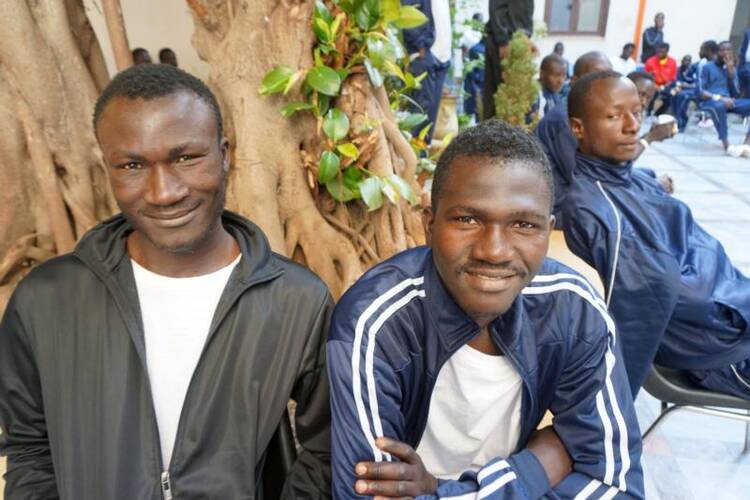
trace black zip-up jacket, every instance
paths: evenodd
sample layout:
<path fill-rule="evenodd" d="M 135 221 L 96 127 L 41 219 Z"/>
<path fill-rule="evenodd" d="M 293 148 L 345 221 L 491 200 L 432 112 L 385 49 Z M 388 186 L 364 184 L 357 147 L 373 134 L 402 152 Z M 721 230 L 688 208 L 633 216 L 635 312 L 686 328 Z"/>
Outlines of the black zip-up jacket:
<path fill-rule="evenodd" d="M 272 252 L 261 229 L 240 216 L 225 211 L 222 223 L 238 242 L 243 257 L 231 275 L 213 317 L 209 334 L 186 395 L 170 465 L 162 464 L 157 425 L 147 373 L 144 335 L 135 281 L 124 241 L 132 228 L 121 215 L 113 217 L 86 234 L 73 253 L 55 258 L 35 268 L 17 287 L 0 324 L 0 453 L 8 456 L 6 499 L 159 499 L 165 496 L 161 482 L 168 478 L 172 496 L 181 499 L 263 499 L 260 479 L 269 442 L 286 411 L 289 398 L 296 400 L 296 435 L 303 448 L 285 482 L 282 498 L 329 498 L 330 412 L 325 367 L 325 341 L 332 302 L 326 287 L 312 272 Z"/>

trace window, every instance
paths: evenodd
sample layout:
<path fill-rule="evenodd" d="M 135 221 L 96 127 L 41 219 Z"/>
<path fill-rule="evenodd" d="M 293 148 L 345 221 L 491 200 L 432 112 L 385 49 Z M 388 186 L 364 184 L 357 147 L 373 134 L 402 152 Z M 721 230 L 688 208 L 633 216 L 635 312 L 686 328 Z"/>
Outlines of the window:
<path fill-rule="evenodd" d="M 545 10 L 545 20 L 550 34 L 579 34 L 604 36 L 608 14 L 609 0 L 547 0 Z"/>

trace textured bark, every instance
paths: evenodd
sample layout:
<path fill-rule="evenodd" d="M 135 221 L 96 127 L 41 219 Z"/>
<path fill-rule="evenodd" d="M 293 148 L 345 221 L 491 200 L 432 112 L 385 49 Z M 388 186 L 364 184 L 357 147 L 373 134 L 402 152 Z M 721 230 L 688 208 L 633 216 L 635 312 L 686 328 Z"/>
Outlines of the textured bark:
<path fill-rule="evenodd" d="M 314 119 L 297 114 L 291 119 L 284 119 L 279 112 L 280 106 L 300 96 L 262 98 L 257 94 L 262 77 L 274 67 L 282 64 L 297 68 L 312 67 L 313 35 L 309 24 L 314 2 L 281 0 L 186 0 L 193 13 L 196 27 L 193 42 L 199 54 L 210 66 L 210 84 L 219 96 L 235 152 L 228 199 L 230 207 L 249 217 L 263 228 L 275 250 L 306 264 L 326 281 L 334 295 L 338 296 L 370 265 L 408 247 L 425 242 L 418 211 L 405 203 L 388 204 L 369 214 L 361 202 L 337 203 L 318 189 L 309 166 L 318 158 L 321 148 Z M 357 144 L 363 155 L 368 154 L 368 169 L 380 175 L 399 173 L 416 186 L 416 157 L 398 129 L 383 89 L 373 89 L 365 76 L 356 73 L 345 82 L 338 104 L 349 116 L 353 124 L 366 115 L 382 122 L 373 134 Z"/>
<path fill-rule="evenodd" d="M 91 226 L 114 211 L 115 205 L 109 189 L 104 165 L 95 139 L 90 117 L 99 90 L 106 82 L 106 74 L 100 50 L 79 0 L 3 0 L 0 4 L 0 104 L 0 184 L 3 188 L 0 198 L 3 208 L 0 212 L 0 310 L 4 308 L 9 292 L 31 266 L 59 253 L 70 251 L 76 240 Z"/>

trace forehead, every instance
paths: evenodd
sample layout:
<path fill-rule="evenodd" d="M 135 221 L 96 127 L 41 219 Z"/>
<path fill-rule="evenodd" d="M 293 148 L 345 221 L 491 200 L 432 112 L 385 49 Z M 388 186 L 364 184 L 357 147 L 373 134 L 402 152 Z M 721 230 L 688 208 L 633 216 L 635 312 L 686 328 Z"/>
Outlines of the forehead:
<path fill-rule="evenodd" d="M 635 85 L 628 79 L 624 77 L 618 78 L 610 78 L 593 81 L 587 97 L 584 101 L 584 110 L 586 115 L 595 114 L 611 107 L 640 104 L 640 99 Z"/>
<path fill-rule="evenodd" d="M 116 96 L 109 101 L 102 112 L 97 125 L 97 132 L 102 143 L 127 137 L 147 135 L 153 138 L 162 138 L 167 135 L 216 136 L 216 126 L 213 111 L 208 103 L 190 91 L 179 91 L 172 94 L 151 99 L 131 98 L 124 96 Z"/>
<path fill-rule="evenodd" d="M 446 211 L 456 207 L 470 208 L 488 213 L 498 214 L 523 210 L 536 211 L 548 214 L 550 209 L 550 194 L 547 180 L 537 166 L 521 160 L 509 160 L 505 161 L 493 158 L 480 156 L 460 156 L 453 160 L 441 194 L 438 211 Z"/>

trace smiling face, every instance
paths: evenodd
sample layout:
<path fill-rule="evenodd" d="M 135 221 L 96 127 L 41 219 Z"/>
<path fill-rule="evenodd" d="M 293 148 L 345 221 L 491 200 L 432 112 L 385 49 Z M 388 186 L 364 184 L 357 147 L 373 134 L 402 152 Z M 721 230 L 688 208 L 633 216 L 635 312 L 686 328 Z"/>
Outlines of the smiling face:
<path fill-rule="evenodd" d="M 638 134 L 640 128 L 642 107 L 635 85 L 625 77 L 601 79 L 593 82 L 584 105 L 580 118 L 571 118 L 570 123 L 571 129 L 579 142 L 579 149 L 584 154 L 614 163 L 623 163 L 634 159 L 637 150 Z"/>
<path fill-rule="evenodd" d="M 533 167 L 515 159 L 502 166 L 494 158 L 475 156 L 460 156 L 454 159 L 435 211 L 425 217 L 425 228 L 428 244 L 432 249 L 434 262 L 444 285 L 457 304 L 482 327 L 509 309 L 514 300 L 539 269 L 545 257 L 554 220 L 550 213 L 551 206 L 550 193 L 543 175 Z"/>
<path fill-rule="evenodd" d="M 179 91 L 173 94 L 148 100 L 115 97 L 106 106 L 97 123 L 97 134 L 104 157 L 108 166 L 113 193 L 122 213 L 135 228 L 128 243 L 148 252 L 185 253 L 193 252 L 222 226 L 220 219 L 224 204 L 226 174 L 228 169 L 227 139 L 217 140 L 216 118 L 210 106 L 191 91 Z"/>

